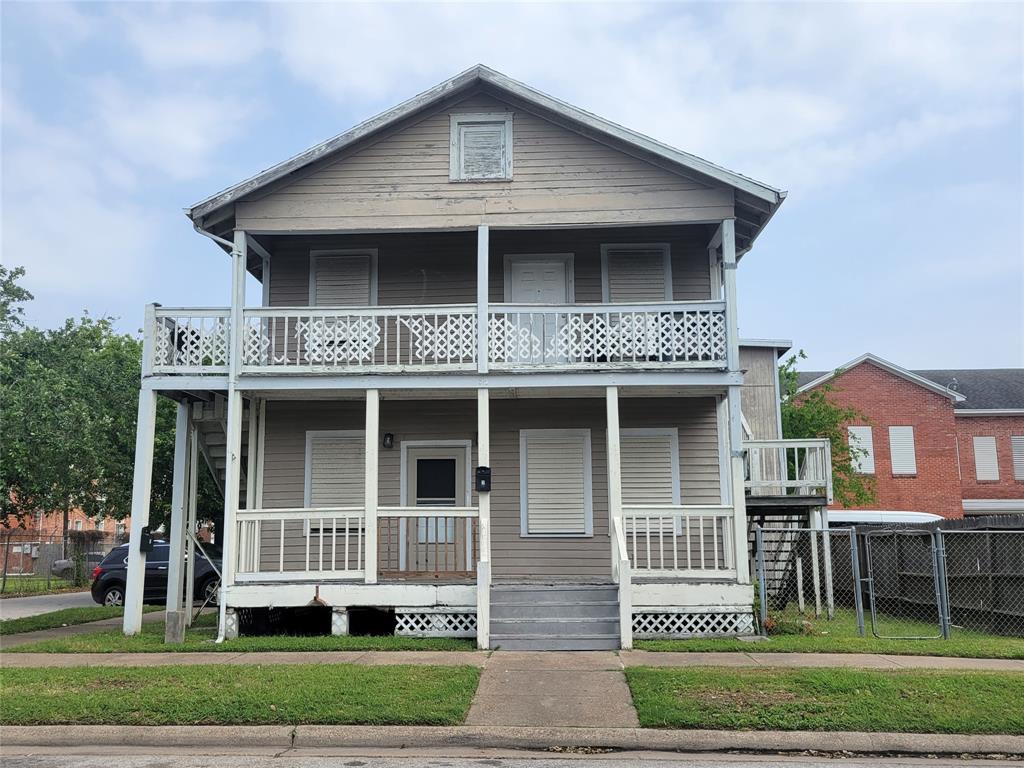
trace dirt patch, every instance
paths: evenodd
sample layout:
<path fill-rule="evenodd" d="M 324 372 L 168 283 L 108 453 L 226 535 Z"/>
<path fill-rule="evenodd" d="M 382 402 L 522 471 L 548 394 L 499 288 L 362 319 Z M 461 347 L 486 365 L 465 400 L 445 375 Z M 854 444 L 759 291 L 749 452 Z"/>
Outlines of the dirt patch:
<path fill-rule="evenodd" d="M 727 707 L 734 709 L 758 708 L 785 702 L 795 702 L 800 699 L 797 695 L 789 691 L 773 691 L 751 690 L 740 691 L 716 690 L 690 691 L 680 692 L 676 695 L 684 695 L 708 706 Z"/>

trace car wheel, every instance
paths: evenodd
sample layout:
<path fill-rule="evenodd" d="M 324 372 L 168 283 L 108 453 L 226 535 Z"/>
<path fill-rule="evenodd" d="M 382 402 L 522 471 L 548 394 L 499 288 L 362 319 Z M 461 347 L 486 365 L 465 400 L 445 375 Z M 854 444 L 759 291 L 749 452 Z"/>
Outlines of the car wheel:
<path fill-rule="evenodd" d="M 220 585 L 219 580 L 214 577 L 205 581 L 200 590 L 200 596 L 204 604 L 215 605 L 217 604 Z"/>
<path fill-rule="evenodd" d="M 119 585 L 114 585 L 106 589 L 103 595 L 103 605 L 106 606 L 119 607 L 124 605 L 124 589 Z"/>

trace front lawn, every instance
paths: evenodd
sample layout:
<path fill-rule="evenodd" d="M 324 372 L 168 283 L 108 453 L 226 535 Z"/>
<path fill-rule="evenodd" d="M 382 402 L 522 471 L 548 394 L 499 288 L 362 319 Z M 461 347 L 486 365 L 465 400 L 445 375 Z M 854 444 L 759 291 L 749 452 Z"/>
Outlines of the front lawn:
<path fill-rule="evenodd" d="M 849 731 L 939 733 L 1024 734 L 1024 673 L 874 671 L 839 669 L 778 669 L 664 668 L 636 667 L 625 671 L 642 727 L 721 729 Z"/>
<path fill-rule="evenodd" d="M 7 579 L 0 594 L 0 599 L 50 594 L 87 591 L 89 587 L 88 583 L 76 585 L 70 580 L 56 577 L 52 577 L 48 580 L 46 576 L 30 575 L 25 576 L 8 574 Z"/>
<path fill-rule="evenodd" d="M 6 635 L 44 630 L 64 626 L 77 625 L 122 616 L 123 607 L 96 606 L 68 608 L 28 617 L 0 621 L 0 635 Z M 143 611 L 148 612 L 163 610 L 157 606 L 145 606 Z"/>
<path fill-rule="evenodd" d="M 479 671 L 471 667 L 317 665 L 236 666 L 202 665 L 137 668 L 5 668 L 0 683 L 0 723 L 7 725 L 82 724 L 139 725 L 294 724 L 454 725 L 463 722 L 478 683 Z"/>
<path fill-rule="evenodd" d="M 954 628 L 951 640 L 935 639 L 920 640 L 875 638 L 871 633 L 870 616 L 867 616 L 866 637 L 858 636 L 855 612 L 848 610 L 837 610 L 834 619 L 830 621 L 823 618 L 815 620 L 812 616 L 800 616 L 793 610 L 780 615 L 788 621 L 807 620 L 811 626 L 811 634 L 772 635 L 768 640 L 753 643 L 732 638 L 714 638 L 675 640 L 639 640 L 634 644 L 637 649 L 653 651 L 708 652 L 724 651 L 757 652 L 877 653 L 895 655 L 925 655 L 978 658 L 1000 658 L 1017 659 L 1024 658 L 1024 638 L 996 636 Z M 938 625 L 911 626 L 903 621 L 903 629 L 911 630 L 908 634 L 936 634 Z"/>
<path fill-rule="evenodd" d="M 412 651 L 421 650 L 454 651 L 475 650 L 475 641 L 470 639 L 438 638 L 418 638 L 387 636 L 282 636 L 242 637 L 215 644 L 217 614 L 206 614 L 199 617 L 193 627 L 187 631 L 184 643 L 171 645 L 164 643 L 164 622 L 144 622 L 140 634 L 126 638 L 120 630 L 114 629 L 21 645 L 4 650 L 11 652 L 74 653 L 175 652 L 200 652 L 321 651 Z"/>

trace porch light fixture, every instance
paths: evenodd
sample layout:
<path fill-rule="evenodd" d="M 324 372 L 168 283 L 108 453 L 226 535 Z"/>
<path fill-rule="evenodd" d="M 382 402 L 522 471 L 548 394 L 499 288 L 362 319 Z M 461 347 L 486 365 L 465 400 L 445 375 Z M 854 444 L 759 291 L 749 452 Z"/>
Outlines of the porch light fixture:
<path fill-rule="evenodd" d="M 385 432 L 383 438 L 383 442 L 382 444 L 385 449 L 389 449 L 393 448 L 394 442 L 394 437 L 393 433 Z"/>

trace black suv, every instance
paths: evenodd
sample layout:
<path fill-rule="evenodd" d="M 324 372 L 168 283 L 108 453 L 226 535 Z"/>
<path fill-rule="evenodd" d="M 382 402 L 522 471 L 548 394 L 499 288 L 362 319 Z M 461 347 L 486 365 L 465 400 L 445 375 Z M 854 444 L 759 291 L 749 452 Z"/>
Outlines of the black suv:
<path fill-rule="evenodd" d="M 113 549 L 93 570 L 91 592 L 94 601 L 102 605 L 119 606 L 124 605 L 127 570 L 128 544 L 123 544 Z M 143 600 L 145 604 L 165 605 L 168 581 L 169 543 L 157 540 L 152 551 L 147 553 Z M 200 553 L 196 553 L 194 581 L 194 598 L 201 603 L 208 601 L 215 604 L 219 583 L 219 554 L 210 547 L 204 547 L 215 560 L 213 564 Z"/>

